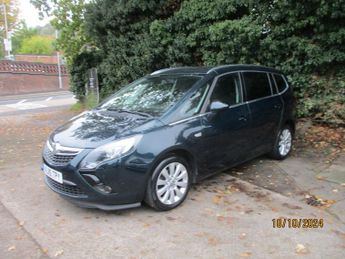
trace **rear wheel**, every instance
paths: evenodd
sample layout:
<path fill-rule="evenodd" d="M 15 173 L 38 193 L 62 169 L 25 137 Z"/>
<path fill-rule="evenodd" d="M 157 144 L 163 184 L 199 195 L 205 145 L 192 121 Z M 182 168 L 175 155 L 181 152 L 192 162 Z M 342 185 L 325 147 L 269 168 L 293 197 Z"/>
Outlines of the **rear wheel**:
<path fill-rule="evenodd" d="M 293 136 L 291 128 L 287 125 L 285 125 L 279 132 L 277 136 L 275 144 L 272 151 L 271 150 L 270 156 L 276 159 L 280 160 L 284 159 L 288 156 L 291 151 L 292 147 Z"/>
<path fill-rule="evenodd" d="M 174 208 L 178 206 L 183 202 L 187 195 L 190 187 L 190 172 L 188 163 L 182 158 L 174 156 L 171 156 L 161 161 L 155 169 L 148 183 L 146 194 L 145 202 L 150 206 L 157 210 L 166 211 Z"/>

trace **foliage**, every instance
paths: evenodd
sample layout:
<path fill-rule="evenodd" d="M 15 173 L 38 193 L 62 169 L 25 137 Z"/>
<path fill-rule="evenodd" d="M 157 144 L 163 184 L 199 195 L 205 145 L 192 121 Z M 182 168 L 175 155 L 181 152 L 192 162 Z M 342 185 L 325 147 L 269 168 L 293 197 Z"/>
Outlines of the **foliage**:
<path fill-rule="evenodd" d="M 49 24 L 43 26 L 39 26 L 32 28 L 28 27 L 24 21 L 21 21 L 17 27 L 13 32 L 12 40 L 12 44 L 13 54 L 52 54 L 55 49 L 55 29 Z M 41 43 L 36 39 L 44 39 Z M 33 37 L 35 36 L 41 36 L 39 37 Z M 25 53 L 26 50 L 29 53 Z"/>
<path fill-rule="evenodd" d="M 41 17 L 45 15 L 51 16 L 55 16 L 51 23 L 59 32 L 59 36 L 56 44 L 58 49 L 63 52 L 68 64 L 70 64 L 75 56 L 78 55 L 81 49 L 89 40 L 84 32 L 84 19 L 85 3 L 89 1 L 86 0 L 31 0 L 31 3 L 40 10 Z"/>
<path fill-rule="evenodd" d="M 5 4 L 6 8 L 6 13 L 8 29 L 9 32 L 16 28 L 18 21 L 18 1 L 16 0 L 2 0 L 0 3 L 0 57 L 1 59 L 4 55 L 3 49 L 4 51 L 3 39 L 6 37 L 5 32 L 5 19 L 4 15 L 3 4 Z"/>
<path fill-rule="evenodd" d="M 71 106 L 70 110 L 76 112 L 82 112 L 82 111 L 91 109 L 96 107 L 98 103 L 96 97 L 93 95 L 89 95 L 82 101 L 80 101 L 80 100 Z"/>
<path fill-rule="evenodd" d="M 52 55 L 54 52 L 54 45 L 53 47 L 54 38 L 50 36 L 45 36 L 35 35 L 31 37 L 22 42 L 22 43 L 19 50 L 18 49 L 18 54 L 37 54 Z"/>
<path fill-rule="evenodd" d="M 293 1 L 289 0 L 274 1 L 234 0 L 171 0 L 167 1 L 151 0 L 146 1 L 134 0 L 123 1 L 95 0 L 86 5 L 85 22 L 82 27 L 86 35 L 83 39 L 87 39 L 97 47 L 97 55 L 81 51 L 71 59 L 71 69 L 79 72 L 72 77 L 73 89 L 80 95 L 86 69 L 96 65 L 101 77 L 101 94 L 105 96 L 129 82 L 154 70 L 165 67 L 187 65 L 216 65 L 234 63 L 246 63 L 266 65 L 280 69 L 289 76 L 290 81 L 294 87 L 299 107 L 299 115 L 303 117 L 308 116 L 321 120 L 340 122 L 345 121 L 345 87 L 344 83 L 345 45 L 345 2 L 341 0 L 326 1 L 322 0 Z"/>
<path fill-rule="evenodd" d="M 18 54 L 19 49 L 20 49 L 22 44 L 25 40 L 29 39 L 34 36 L 38 34 L 38 32 L 36 28 L 28 28 L 25 22 L 21 22 L 19 26 L 14 32 L 12 38 L 12 49 L 14 54 Z"/>
<path fill-rule="evenodd" d="M 0 3 L 0 27 L 1 35 L 2 37 L 4 32 L 5 26 L 5 21 L 4 17 L 3 4 L 5 4 L 6 8 L 7 19 L 8 27 L 9 31 L 10 31 L 16 27 L 18 20 L 18 1 L 16 0 L 2 0 Z"/>
<path fill-rule="evenodd" d="M 100 73 L 101 79 L 101 96 L 105 96 L 111 93 L 116 89 L 153 70 L 166 65 L 154 51 L 156 44 L 149 32 L 150 24 L 156 19 L 163 19 L 172 15 L 179 6 L 180 1 L 153 1 L 155 0 L 143 1 L 130 0 L 128 1 L 96 1 L 96 3 L 89 5 L 85 14 L 86 22 L 85 27 L 89 36 L 92 37 L 99 50 L 99 55 L 103 58 L 98 70 Z"/>
<path fill-rule="evenodd" d="M 71 81 L 73 82 L 71 88 L 77 98 L 83 101 L 85 94 L 85 86 L 88 81 L 88 69 L 95 67 L 97 67 L 101 59 L 99 52 L 97 49 L 91 47 L 87 47 L 82 50 L 80 54 L 74 57 L 72 61 L 73 65 L 70 69 Z"/>

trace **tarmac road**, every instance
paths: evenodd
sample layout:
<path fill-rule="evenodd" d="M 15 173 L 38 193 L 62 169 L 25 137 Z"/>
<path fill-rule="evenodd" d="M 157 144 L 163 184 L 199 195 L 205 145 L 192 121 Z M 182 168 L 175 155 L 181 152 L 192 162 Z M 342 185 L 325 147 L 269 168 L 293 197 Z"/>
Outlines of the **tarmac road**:
<path fill-rule="evenodd" d="M 70 106 L 76 102 L 76 100 L 71 92 L 67 91 L 60 91 L 56 92 L 51 92 L 28 94 L 8 96 L 0 96 L 0 116 L 14 115 L 18 114 L 27 113 L 39 112 L 52 110 L 58 108 L 56 107 Z"/>

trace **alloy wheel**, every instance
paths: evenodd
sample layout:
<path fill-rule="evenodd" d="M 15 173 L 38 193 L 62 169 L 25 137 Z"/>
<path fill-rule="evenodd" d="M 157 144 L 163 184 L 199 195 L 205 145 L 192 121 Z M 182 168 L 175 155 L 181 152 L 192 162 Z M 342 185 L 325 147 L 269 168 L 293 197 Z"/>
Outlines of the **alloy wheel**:
<path fill-rule="evenodd" d="M 177 203 L 182 199 L 183 199 L 186 194 L 188 188 L 189 180 L 188 173 L 186 167 L 182 163 L 178 162 L 172 162 L 165 166 L 161 171 L 157 179 L 156 186 L 156 193 L 159 201 L 166 205 L 173 205 Z"/>
<path fill-rule="evenodd" d="M 281 133 L 279 139 L 279 152 L 281 156 L 286 156 L 290 151 L 292 144 L 292 135 L 289 129 L 284 129 Z"/>

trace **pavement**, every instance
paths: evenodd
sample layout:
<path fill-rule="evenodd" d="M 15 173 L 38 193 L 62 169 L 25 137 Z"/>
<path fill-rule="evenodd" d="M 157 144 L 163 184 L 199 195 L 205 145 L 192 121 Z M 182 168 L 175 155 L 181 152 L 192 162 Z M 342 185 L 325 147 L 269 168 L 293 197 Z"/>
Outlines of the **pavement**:
<path fill-rule="evenodd" d="M 156 212 L 146 206 L 129 210 L 110 212 L 79 208 L 61 198 L 46 187 L 40 170 L 42 146 L 51 130 L 76 114 L 61 106 L 59 110 L 1 116 L 0 121 L 0 258 L 195 258 L 296 258 L 345 258 L 345 220 L 344 215 L 345 173 L 344 169 L 345 151 L 343 146 L 325 146 L 321 150 L 302 144 L 303 140 L 299 139 L 291 156 L 283 161 L 273 161 L 266 157 L 261 157 L 250 162 L 212 177 L 194 186 L 183 205 L 169 212 Z M 323 227 L 312 228 L 288 227 L 287 222 L 284 228 L 273 227 L 273 222 L 276 218 L 286 222 L 293 219 L 323 219 Z M 330 154 L 325 156 L 324 151 L 329 148 Z M 316 203 L 310 203 L 310 199 L 315 199 Z"/>

